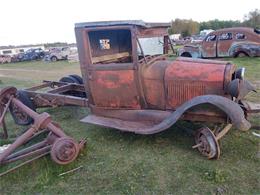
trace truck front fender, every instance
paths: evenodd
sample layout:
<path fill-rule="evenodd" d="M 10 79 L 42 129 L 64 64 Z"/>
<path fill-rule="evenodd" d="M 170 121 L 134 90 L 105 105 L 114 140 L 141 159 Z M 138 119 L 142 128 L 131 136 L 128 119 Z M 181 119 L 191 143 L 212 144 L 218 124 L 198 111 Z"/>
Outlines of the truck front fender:
<path fill-rule="evenodd" d="M 215 95 L 205 95 L 201 96 L 198 96 L 186 102 L 180 106 L 168 117 L 158 124 L 146 129 L 140 129 L 136 131 L 136 133 L 143 134 L 152 134 L 157 133 L 169 128 L 170 127 L 178 121 L 185 111 L 197 105 L 208 103 L 213 105 L 225 112 L 230 119 L 233 125 L 238 129 L 244 131 L 250 129 L 251 125 L 245 118 L 244 112 L 240 106 L 236 103 L 227 98 L 221 96 Z"/>

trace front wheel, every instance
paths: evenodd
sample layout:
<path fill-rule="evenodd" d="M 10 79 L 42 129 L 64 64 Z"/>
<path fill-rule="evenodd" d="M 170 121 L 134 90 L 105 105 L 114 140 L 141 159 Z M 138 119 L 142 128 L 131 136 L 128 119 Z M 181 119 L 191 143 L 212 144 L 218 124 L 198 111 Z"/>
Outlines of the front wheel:
<path fill-rule="evenodd" d="M 185 52 L 181 54 L 181 57 L 187 57 L 191 58 L 192 56 L 189 52 Z"/>
<path fill-rule="evenodd" d="M 195 135 L 195 141 L 196 145 L 192 147 L 195 148 L 197 148 L 202 155 L 207 157 L 209 159 L 218 159 L 220 155 L 220 149 L 218 141 L 216 137 L 211 130 L 207 127 L 203 127 L 197 131 Z"/>

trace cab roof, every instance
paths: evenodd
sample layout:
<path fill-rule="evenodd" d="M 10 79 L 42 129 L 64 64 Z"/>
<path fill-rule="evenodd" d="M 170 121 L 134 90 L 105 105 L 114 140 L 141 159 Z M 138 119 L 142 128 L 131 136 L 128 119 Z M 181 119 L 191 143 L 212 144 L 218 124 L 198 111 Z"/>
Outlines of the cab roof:
<path fill-rule="evenodd" d="M 141 20 L 121 20 L 119 21 L 107 21 L 93 22 L 77 23 L 75 24 L 75 28 L 88 28 L 99 27 L 116 26 L 122 26 L 127 25 L 138 26 L 144 28 L 167 28 L 171 26 L 171 24 L 169 23 L 147 23 Z"/>

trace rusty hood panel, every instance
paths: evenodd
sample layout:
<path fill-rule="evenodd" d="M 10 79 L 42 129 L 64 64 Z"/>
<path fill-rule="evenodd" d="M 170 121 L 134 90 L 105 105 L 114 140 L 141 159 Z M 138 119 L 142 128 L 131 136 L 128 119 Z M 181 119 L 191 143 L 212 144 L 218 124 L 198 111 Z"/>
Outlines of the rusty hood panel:
<path fill-rule="evenodd" d="M 224 90 L 225 76 L 225 72 L 227 64 L 226 62 L 208 60 L 203 63 L 199 60 L 190 59 L 186 60 L 185 58 L 179 58 L 167 67 L 165 74 L 165 88 L 167 96 L 166 98 L 167 104 L 167 109 L 174 109 L 185 102 L 197 96 L 209 94 L 212 94 L 224 96 L 225 94 Z M 229 77 L 228 80 L 232 80 Z"/>

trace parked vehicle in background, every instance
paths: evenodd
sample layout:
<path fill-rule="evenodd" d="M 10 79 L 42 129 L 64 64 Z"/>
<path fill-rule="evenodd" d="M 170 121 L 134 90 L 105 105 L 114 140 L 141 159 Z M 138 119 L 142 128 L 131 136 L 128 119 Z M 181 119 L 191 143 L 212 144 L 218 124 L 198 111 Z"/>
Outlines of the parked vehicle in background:
<path fill-rule="evenodd" d="M 45 57 L 44 60 L 46 61 L 50 61 L 54 62 L 60 60 L 67 60 L 70 53 L 70 47 L 58 47 L 54 48 L 51 48 L 48 53 Z"/>
<path fill-rule="evenodd" d="M 20 54 L 16 54 L 12 55 L 12 57 L 11 61 L 14 62 L 21 62 L 24 55 L 24 53 L 18 53 Z"/>
<path fill-rule="evenodd" d="M 76 47 L 72 48 L 74 47 L 70 48 L 70 54 L 68 56 L 68 61 L 71 62 L 79 62 L 79 58 L 77 48 Z"/>
<path fill-rule="evenodd" d="M 0 55 L 0 64 L 6 63 L 10 63 L 11 61 L 11 56 L 7 55 Z"/>
<path fill-rule="evenodd" d="M 204 58 L 227 57 L 242 57 L 246 56 L 253 57 L 260 57 L 260 31 L 252 28 L 247 28 L 241 27 L 239 28 L 230 28 L 222 29 L 209 33 L 201 43 L 197 45 L 186 45 L 178 50 L 178 56 L 197 58 Z"/>
<path fill-rule="evenodd" d="M 28 50 L 24 53 L 18 55 L 17 57 L 17 61 L 25 61 L 38 60 L 43 59 L 43 58 L 45 55 L 44 49 L 43 51 L 41 48 L 36 48 L 38 49 L 30 49 Z"/>
<path fill-rule="evenodd" d="M 192 44 L 196 44 L 200 43 L 204 40 L 205 36 L 197 35 L 195 35 L 191 37 L 191 42 Z"/>

